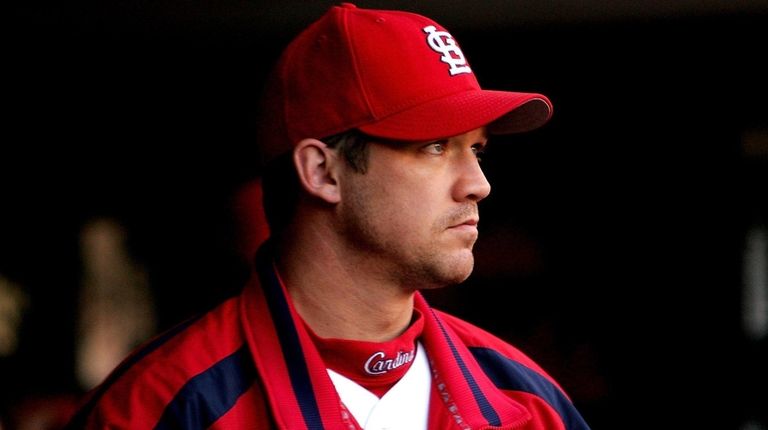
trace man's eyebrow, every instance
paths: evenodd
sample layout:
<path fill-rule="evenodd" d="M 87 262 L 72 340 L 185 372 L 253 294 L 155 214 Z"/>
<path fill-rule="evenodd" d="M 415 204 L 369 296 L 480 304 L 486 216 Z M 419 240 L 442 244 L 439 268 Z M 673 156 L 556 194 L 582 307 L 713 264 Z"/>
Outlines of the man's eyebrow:
<path fill-rule="evenodd" d="M 387 146 L 404 147 L 411 146 L 418 147 L 429 144 L 444 141 L 447 139 L 433 139 L 413 141 L 409 140 L 399 140 L 395 139 L 383 138 L 372 136 L 367 136 L 366 138 L 367 142 L 372 143 L 376 143 L 381 144 Z"/>

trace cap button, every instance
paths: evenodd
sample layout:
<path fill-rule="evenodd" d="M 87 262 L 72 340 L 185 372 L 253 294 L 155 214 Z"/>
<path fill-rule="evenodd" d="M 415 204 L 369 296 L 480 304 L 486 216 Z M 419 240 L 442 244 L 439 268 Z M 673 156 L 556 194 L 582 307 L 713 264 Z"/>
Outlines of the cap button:
<path fill-rule="evenodd" d="M 354 4 L 348 2 L 344 2 L 340 4 L 341 7 L 349 9 L 354 9 L 358 7 Z"/>

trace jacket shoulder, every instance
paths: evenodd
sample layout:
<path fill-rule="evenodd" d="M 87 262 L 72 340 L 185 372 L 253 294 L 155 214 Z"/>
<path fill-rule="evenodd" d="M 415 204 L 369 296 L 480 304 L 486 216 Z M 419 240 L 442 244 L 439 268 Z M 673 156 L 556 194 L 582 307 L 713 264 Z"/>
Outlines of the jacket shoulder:
<path fill-rule="evenodd" d="M 453 331 L 469 349 L 488 348 L 509 359 L 519 363 L 545 376 L 553 382 L 554 381 L 539 364 L 515 346 L 495 335 L 473 324 L 443 311 L 434 310 L 441 318 Z"/>
<path fill-rule="evenodd" d="M 587 425 L 561 386 L 531 358 L 514 346 L 487 331 L 447 313 L 436 311 L 445 323 L 468 349 L 482 370 L 498 389 L 525 406 L 533 415 L 532 428 L 561 428 L 576 430 L 589 430 Z"/>
<path fill-rule="evenodd" d="M 211 376 L 215 373 L 227 373 L 235 376 L 234 380 L 241 381 L 240 385 L 249 384 L 255 377 L 255 370 L 239 326 L 239 297 L 232 297 L 205 313 L 192 318 L 150 339 L 131 353 L 105 380 L 88 394 L 83 405 L 70 423 L 69 428 L 155 428 L 175 402 L 189 403 L 188 399 L 204 399 L 207 395 L 230 397 L 237 393 L 221 392 L 233 389 L 244 392 L 247 386 L 218 387 Z"/>

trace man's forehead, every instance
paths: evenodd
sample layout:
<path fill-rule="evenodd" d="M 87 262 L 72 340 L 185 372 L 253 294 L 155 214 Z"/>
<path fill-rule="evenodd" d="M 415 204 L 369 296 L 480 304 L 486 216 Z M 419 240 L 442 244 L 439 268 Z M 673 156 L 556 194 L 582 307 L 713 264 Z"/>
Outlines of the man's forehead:
<path fill-rule="evenodd" d="M 486 144 L 488 140 L 489 134 L 485 126 L 461 134 L 452 136 L 421 140 L 397 140 L 384 138 L 373 136 L 369 136 L 370 142 L 378 143 L 390 146 L 414 146 L 423 145 L 435 142 L 458 142 L 467 141 L 472 144 L 479 143 Z"/>

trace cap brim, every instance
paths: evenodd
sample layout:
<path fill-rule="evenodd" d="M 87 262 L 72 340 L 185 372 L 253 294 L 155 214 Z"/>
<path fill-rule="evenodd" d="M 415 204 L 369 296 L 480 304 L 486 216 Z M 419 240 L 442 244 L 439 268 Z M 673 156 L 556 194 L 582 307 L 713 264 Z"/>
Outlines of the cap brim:
<path fill-rule="evenodd" d="M 381 119 L 375 122 L 357 126 L 362 132 L 375 136 L 401 140 L 428 140 L 455 136 L 486 125 L 490 134 L 505 134 L 525 132 L 536 129 L 546 123 L 552 115 L 552 104 L 546 96 L 535 93 L 525 93 L 485 90 L 471 90 L 454 94 L 424 103 Z"/>

